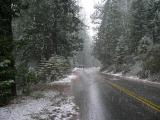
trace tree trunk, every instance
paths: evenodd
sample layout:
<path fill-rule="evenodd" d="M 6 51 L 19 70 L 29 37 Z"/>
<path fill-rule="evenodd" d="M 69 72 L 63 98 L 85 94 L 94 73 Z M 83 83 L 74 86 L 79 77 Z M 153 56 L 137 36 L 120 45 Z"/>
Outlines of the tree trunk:
<path fill-rule="evenodd" d="M 10 86 L 11 90 L 10 90 L 12 95 L 15 96 L 16 94 L 15 76 L 15 70 L 14 59 L 12 53 L 14 44 L 13 46 L 12 24 L 12 11 L 11 6 L 12 2 L 11 1 L 13 0 L 0 0 L 0 50 L 1 48 L 0 55 L 0 63 L 5 63 L 5 66 L 0 66 L 0 82 L 8 81 L 12 80 L 15 82 Z M 5 76 L 7 77 L 4 77 Z"/>

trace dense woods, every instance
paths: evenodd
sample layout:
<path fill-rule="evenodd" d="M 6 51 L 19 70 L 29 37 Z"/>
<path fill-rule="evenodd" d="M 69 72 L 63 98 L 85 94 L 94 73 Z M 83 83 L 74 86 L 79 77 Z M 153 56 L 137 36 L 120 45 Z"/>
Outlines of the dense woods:
<path fill-rule="evenodd" d="M 35 0 L 24 0 L 20 1 L 2 0 L 0 2 L 0 59 L 0 97 L 3 98 L 0 102 L 2 104 L 11 96 L 16 95 L 16 89 L 15 85 L 16 83 L 18 93 L 28 93 L 31 85 L 41 82 L 54 81 L 61 77 L 68 72 L 72 66 L 71 66 L 70 62 L 73 56 L 77 54 L 78 51 L 82 50 L 83 44 L 83 39 L 79 36 L 80 32 L 84 27 L 83 23 L 79 18 L 79 12 L 80 8 L 78 5 L 76 0 L 41 0 L 43 1 Z"/>
<path fill-rule="evenodd" d="M 107 0 L 104 5 L 97 5 L 95 10 L 95 12 L 92 16 L 94 22 L 100 21 L 100 26 L 98 30 L 97 36 L 95 38 L 94 53 L 96 57 L 100 60 L 103 65 L 102 69 L 106 69 L 109 71 L 120 72 L 132 74 L 136 75 L 142 78 L 150 78 L 153 80 L 158 80 L 160 71 L 160 33 L 159 35 L 160 29 L 160 0 Z"/>
<path fill-rule="evenodd" d="M 29 94 L 31 87 L 39 83 L 43 83 L 57 80 L 69 73 L 72 67 L 78 66 L 91 66 L 99 65 L 99 61 L 102 63 L 102 70 L 107 70 L 110 72 L 121 72 L 124 74 L 136 75 L 141 78 L 148 78 L 152 80 L 160 80 L 160 33 L 160 0 L 107 0 L 102 4 L 98 3 L 95 7 L 95 12 L 91 17 L 96 27 L 97 33 L 94 37 L 95 43 L 93 53 L 98 58 L 98 62 L 91 54 L 92 48 L 89 47 L 92 43 L 91 39 L 86 30 L 87 26 L 83 22 L 81 16 L 79 15 L 80 7 L 77 0 L 20 0 L 1 0 L 0 3 L 0 75 L 0 98 L 0 105 L 4 104 L 10 98 L 19 94 Z"/>

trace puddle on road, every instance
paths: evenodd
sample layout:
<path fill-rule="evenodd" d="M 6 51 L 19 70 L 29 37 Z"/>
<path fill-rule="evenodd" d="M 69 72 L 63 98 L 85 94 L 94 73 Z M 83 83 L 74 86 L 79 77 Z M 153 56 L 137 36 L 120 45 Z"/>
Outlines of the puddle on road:
<path fill-rule="evenodd" d="M 72 84 L 72 90 L 75 96 L 78 107 L 79 105 L 80 111 L 80 120 L 108 120 L 109 116 L 106 113 L 105 107 L 101 98 L 102 97 L 99 90 L 99 86 L 97 84 L 96 80 L 99 77 L 95 71 L 83 70 L 84 71 L 79 71 L 79 79 L 73 81 Z"/>
<path fill-rule="evenodd" d="M 105 120 L 104 110 L 103 107 L 102 102 L 99 95 L 99 91 L 96 85 L 95 84 L 91 86 L 89 90 L 89 104 L 90 102 L 89 109 L 89 117 L 88 115 L 89 119 L 90 120 L 100 120 L 98 119 L 103 120 Z"/>

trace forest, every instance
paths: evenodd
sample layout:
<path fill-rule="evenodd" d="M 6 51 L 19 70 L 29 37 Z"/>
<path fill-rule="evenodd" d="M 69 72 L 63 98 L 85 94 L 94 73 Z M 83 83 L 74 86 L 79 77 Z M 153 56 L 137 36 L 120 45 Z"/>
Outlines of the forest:
<path fill-rule="evenodd" d="M 147 78 L 153 81 L 159 81 L 160 77 L 160 33 L 160 0 L 107 0 L 104 5 L 98 3 L 95 7 L 95 11 L 96 10 L 92 16 L 92 22 L 99 25 L 99 27 L 94 28 L 98 31 L 94 38 L 95 40 L 94 50 L 94 54 L 102 64 L 101 70 L 108 70 L 108 72 L 112 72 L 116 73 L 121 72 L 124 74 L 136 75 L 137 76 L 144 79 Z"/>
<path fill-rule="evenodd" d="M 79 18 L 79 12 L 80 8 L 76 0 L 38 0 L 1 0 L 0 3 L 0 99 L 0 105 L 6 104 L 6 102 L 18 94 L 29 94 L 31 89 L 34 85 L 39 83 L 43 83 L 56 80 L 62 77 L 69 72 L 73 66 L 70 61 L 72 61 L 73 56 L 83 49 L 83 38 L 79 35 L 85 29 L 83 22 Z"/>
<path fill-rule="evenodd" d="M 160 120 L 160 38 L 160 0 L 0 0 L 0 120 Z"/>

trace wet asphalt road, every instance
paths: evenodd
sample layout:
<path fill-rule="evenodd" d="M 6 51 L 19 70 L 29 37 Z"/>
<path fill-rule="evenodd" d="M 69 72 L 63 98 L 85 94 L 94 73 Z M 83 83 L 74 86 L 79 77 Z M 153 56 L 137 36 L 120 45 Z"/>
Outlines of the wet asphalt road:
<path fill-rule="evenodd" d="M 122 79 L 118 77 L 114 77 L 110 75 L 106 75 L 102 74 L 95 69 L 83 69 L 85 70 L 80 69 L 82 70 L 78 70 L 74 73 L 79 77 L 77 79 L 72 81 L 72 90 L 75 96 L 77 104 L 80 108 L 80 120 L 160 120 L 160 107 L 159 109 L 160 101 L 160 85 L 158 85 L 130 80 L 128 80 Z"/>

